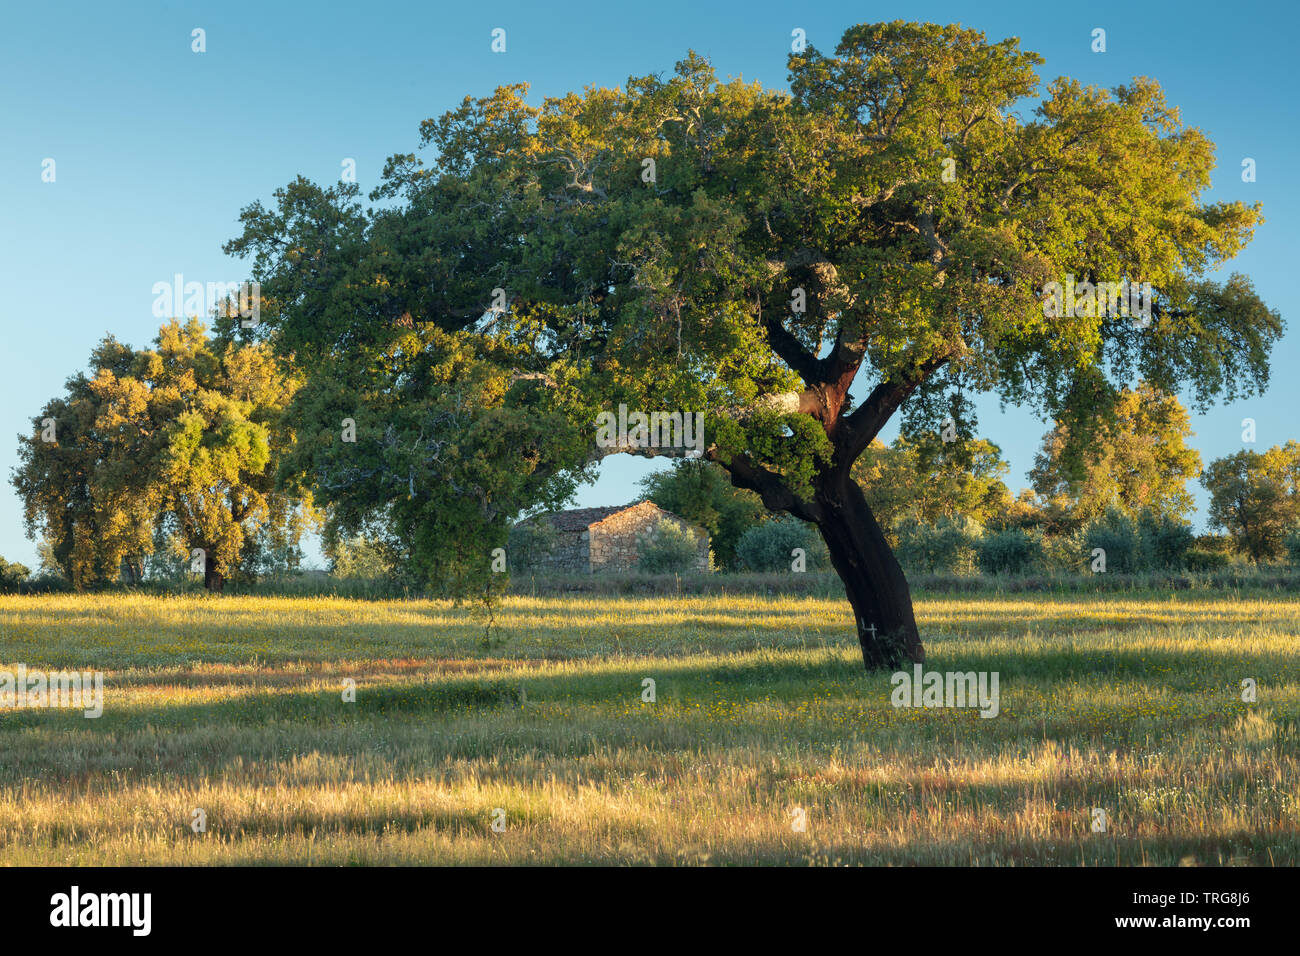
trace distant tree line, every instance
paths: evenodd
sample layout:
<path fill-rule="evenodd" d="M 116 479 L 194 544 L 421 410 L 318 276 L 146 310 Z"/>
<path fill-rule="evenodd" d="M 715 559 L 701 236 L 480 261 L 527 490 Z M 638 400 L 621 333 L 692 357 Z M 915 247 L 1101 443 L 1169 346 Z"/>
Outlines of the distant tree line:
<path fill-rule="evenodd" d="M 887 532 L 901 562 L 909 571 L 971 573 L 1074 571 L 1214 570 L 1236 561 L 1263 564 L 1283 560 L 1300 565 L 1300 445 L 1293 441 L 1260 453 L 1247 450 L 1218 459 L 1202 470 L 1200 454 L 1187 443 L 1192 435 L 1188 413 L 1176 397 L 1141 383 L 1119 394 L 1114 422 L 1097 427 L 1086 444 L 1072 443 L 1069 426 L 1059 421 L 1045 436 L 1029 477 L 1032 485 L 1013 497 L 1003 479 L 1009 469 L 997 446 L 983 438 L 944 441 L 941 433 L 900 435 L 890 446 L 875 440 L 854 466 L 853 475 Z M 732 571 L 789 571 L 794 547 L 809 554 L 808 569 L 824 567 L 827 556 L 811 526 L 792 518 L 770 518 L 754 494 L 731 486 L 722 471 L 709 463 L 688 460 L 643 479 L 642 489 L 647 498 L 709 531 L 718 565 Z M 1188 517 L 1195 507 L 1189 484 L 1199 477 L 1210 496 L 1209 526 L 1222 534 L 1194 535 Z"/>
<path fill-rule="evenodd" d="M 108 336 L 91 354 L 90 371 L 70 377 L 63 394 L 46 403 L 19 442 L 19 465 L 12 479 L 24 504 L 28 535 L 38 538 L 43 571 L 80 588 L 117 581 L 202 579 L 208 589 L 220 589 L 228 575 L 248 579 L 300 566 L 303 534 L 318 528 L 331 571 L 342 578 L 421 582 L 412 571 L 411 542 L 390 510 L 358 509 L 343 523 L 334 509 L 317 511 L 310 490 L 294 484 L 290 450 L 295 437 L 284 413 L 300 382 L 291 367 L 260 345 L 239 345 L 209 336 L 197 320 L 164 324 L 150 349 L 134 350 Z M 1119 394 L 1114 420 L 1092 432 L 1086 445 L 1071 441 L 1070 426 L 1059 422 L 1046 434 L 1030 474 L 1031 486 L 1011 497 L 1000 448 L 984 438 L 955 438 L 942 432 L 902 433 L 890 446 L 874 440 L 854 465 L 853 474 L 907 570 L 958 574 L 1061 571 L 1213 570 L 1233 562 L 1300 562 L 1300 443 L 1240 451 L 1201 467 L 1187 413 L 1175 397 L 1141 383 Z M 679 459 L 674 466 L 642 479 L 644 497 L 709 532 L 716 569 L 727 571 L 827 570 L 830 555 L 814 527 L 789 515 L 771 516 L 755 493 L 736 488 L 721 467 L 705 460 Z M 643 571 L 690 571 L 694 548 L 665 529 L 643 546 Z M 512 571 L 534 569 L 554 543 L 544 533 L 549 524 L 532 522 L 515 529 L 507 543 Z M 1209 524 L 1219 535 L 1192 535 L 1190 482 L 1198 477 L 1209 493 Z M 13 589 L 31 574 L 25 567 L 0 561 L 0 589 Z"/>
<path fill-rule="evenodd" d="M 89 370 L 69 378 L 63 394 L 47 402 L 20 440 L 20 462 L 11 479 L 24 504 L 28 535 L 39 540 L 41 571 L 81 588 L 117 581 L 200 579 L 215 591 L 231 576 L 250 579 L 300 566 L 303 534 L 317 529 L 334 575 L 422 584 L 411 554 L 418 550 L 409 516 L 374 497 L 331 494 L 334 507 L 318 510 L 302 477 L 305 460 L 322 452 L 298 446 L 286 412 L 302 381 L 292 365 L 260 344 L 240 344 L 211 335 L 194 319 L 165 323 L 149 349 L 135 350 L 107 336 L 92 353 Z M 873 440 L 851 471 L 906 569 L 919 572 L 1002 573 L 1073 571 L 1211 570 L 1235 562 L 1300 562 L 1300 444 L 1294 441 L 1259 452 L 1244 450 L 1203 466 L 1191 438 L 1189 415 L 1176 398 L 1142 382 L 1119 394 L 1113 421 L 1096 427 L 1086 443 L 1073 442 L 1069 425 L 1059 421 L 1044 437 L 1026 488 L 1013 497 L 1004 480 L 1008 470 L 997 444 L 942 432 L 904 432 L 890 445 Z M 772 516 L 754 492 L 737 488 L 715 462 L 685 459 L 642 480 L 644 496 L 710 533 L 714 566 L 723 571 L 761 572 L 828 569 L 829 553 L 814 527 L 790 515 Z M 644 570 L 685 571 L 694 567 L 693 545 L 663 528 L 642 546 Z M 545 536 L 546 522 L 530 522 L 511 533 L 508 543 L 511 570 L 536 568 L 554 542 Z M 1210 496 L 1209 524 L 1221 534 L 1194 535 L 1187 518 L 1194 506 L 1188 483 L 1199 477 Z M 31 572 L 0 558 L 0 589 L 12 589 Z M 482 472 L 509 471 L 504 459 L 483 457 Z M 456 531 L 454 514 L 443 518 L 448 534 Z M 553 490 L 553 505 L 571 488 Z"/>

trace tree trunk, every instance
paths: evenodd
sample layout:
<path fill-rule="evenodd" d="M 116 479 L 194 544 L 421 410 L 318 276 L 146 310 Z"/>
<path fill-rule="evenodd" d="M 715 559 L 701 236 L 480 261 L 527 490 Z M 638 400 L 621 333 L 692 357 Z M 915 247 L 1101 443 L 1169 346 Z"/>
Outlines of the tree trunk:
<path fill-rule="evenodd" d="M 816 483 L 816 498 L 825 517 L 816 523 L 827 545 L 834 568 L 843 582 L 854 613 L 864 662 L 867 670 L 886 669 L 896 670 L 908 663 L 924 661 L 924 652 L 914 617 L 910 592 L 905 576 L 859 487 L 845 469 L 834 469 L 819 476 Z"/>
<path fill-rule="evenodd" d="M 205 567 L 204 574 L 204 585 L 207 590 L 213 593 L 222 593 L 224 585 L 224 575 L 215 562 L 208 561 Z"/>
<path fill-rule="evenodd" d="M 124 556 L 120 559 L 119 572 L 119 579 L 124 583 L 130 586 L 140 585 L 142 578 L 142 569 L 137 561 L 128 556 Z"/>

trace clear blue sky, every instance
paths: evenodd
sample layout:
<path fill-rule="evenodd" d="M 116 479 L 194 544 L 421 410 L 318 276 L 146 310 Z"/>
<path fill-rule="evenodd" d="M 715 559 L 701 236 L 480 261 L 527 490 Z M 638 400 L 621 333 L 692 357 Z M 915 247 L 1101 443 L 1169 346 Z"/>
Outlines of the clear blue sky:
<path fill-rule="evenodd" d="M 594 84 L 613 87 L 632 75 L 666 71 L 691 47 L 710 58 L 719 72 L 783 87 L 792 29 L 802 27 L 811 43 L 830 51 L 845 27 L 858 22 L 903 19 L 964 23 L 997 39 L 1012 35 L 1045 57 L 1044 80 L 1063 74 L 1107 88 L 1141 74 L 1157 78 L 1188 124 L 1203 128 L 1217 145 L 1219 162 L 1211 198 L 1260 200 L 1268 221 L 1233 267 L 1252 275 L 1262 296 L 1294 324 L 1300 302 L 1293 283 L 1298 242 L 1296 33 L 1300 18 L 1294 1 L 1153 3 L 949 2 L 868 3 L 684 2 L 538 4 L 177 2 L 96 3 L 10 3 L 0 17 L 0 316 L 4 334 L 4 372 L 0 380 L 0 555 L 34 565 L 35 547 L 23 536 L 20 505 L 7 480 L 16 459 L 16 436 L 107 332 L 139 347 L 156 334 L 152 286 L 181 272 L 189 281 L 232 281 L 246 275 L 219 247 L 236 233 L 238 209 L 301 174 L 320 182 L 338 180 L 343 159 L 354 158 L 363 191 L 374 185 L 387 155 L 416 149 L 418 122 L 504 83 L 528 81 L 537 99 Z M 1264 398 L 1219 408 L 1194 420 L 1195 444 L 1206 460 L 1239 450 L 1242 417 L 1257 419 L 1259 449 L 1299 436 L 1300 380 L 1293 368 L 1299 333 L 1291 331 L 1275 352 L 1273 384 Z M 1001 446 L 1011 466 L 1008 484 L 1019 489 L 1046 425 L 1027 413 L 983 403 L 980 432 Z M 607 461 L 599 483 L 580 492 L 581 506 L 632 500 L 637 477 L 659 465 L 619 455 Z M 1256 183 L 1240 181 L 1243 156 L 1259 164 Z M 1091 52 L 1091 30 L 1107 30 L 1107 53 Z M 491 53 L 491 31 L 506 29 L 507 52 Z M 192 29 L 206 30 L 206 53 L 191 52 Z M 41 182 L 43 159 L 56 160 L 56 182 Z"/>

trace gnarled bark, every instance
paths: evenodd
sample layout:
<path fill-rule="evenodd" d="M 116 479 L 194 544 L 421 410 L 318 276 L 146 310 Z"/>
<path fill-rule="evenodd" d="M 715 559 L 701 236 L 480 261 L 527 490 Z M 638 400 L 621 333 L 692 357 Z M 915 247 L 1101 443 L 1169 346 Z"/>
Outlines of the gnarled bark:
<path fill-rule="evenodd" d="M 869 670 L 882 668 L 897 669 L 907 662 L 924 661 L 924 651 L 914 617 L 910 591 L 904 573 L 860 489 L 845 469 L 835 469 L 821 478 L 816 488 L 816 498 L 821 516 L 816 525 L 829 550 L 832 565 L 845 586 L 847 597 L 854 612 L 857 632 L 865 667 Z"/>

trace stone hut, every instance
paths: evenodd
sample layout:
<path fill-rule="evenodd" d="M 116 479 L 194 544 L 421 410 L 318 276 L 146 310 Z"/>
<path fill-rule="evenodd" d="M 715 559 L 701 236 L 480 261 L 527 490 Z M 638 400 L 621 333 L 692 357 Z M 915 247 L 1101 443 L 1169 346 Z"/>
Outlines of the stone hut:
<path fill-rule="evenodd" d="M 642 539 L 657 526 L 660 520 L 668 520 L 690 531 L 697 539 L 697 571 L 709 571 L 709 535 L 703 530 L 647 500 L 626 506 L 575 509 L 530 519 L 550 521 L 556 532 L 555 546 L 540 565 L 541 569 L 569 573 L 630 572 L 638 569 L 640 558 L 639 550 Z"/>

